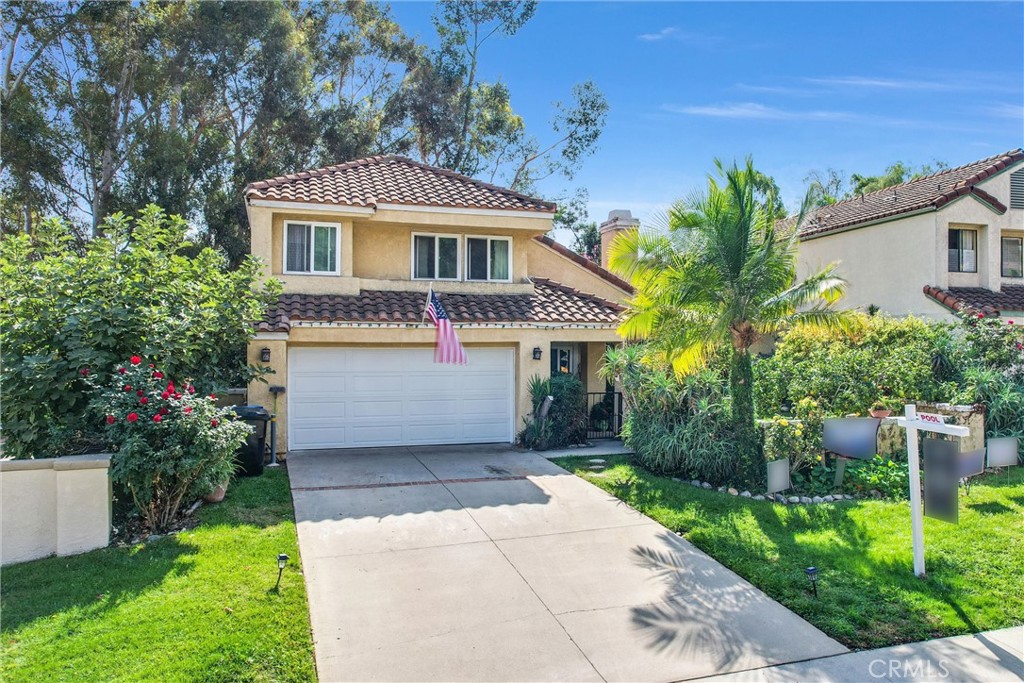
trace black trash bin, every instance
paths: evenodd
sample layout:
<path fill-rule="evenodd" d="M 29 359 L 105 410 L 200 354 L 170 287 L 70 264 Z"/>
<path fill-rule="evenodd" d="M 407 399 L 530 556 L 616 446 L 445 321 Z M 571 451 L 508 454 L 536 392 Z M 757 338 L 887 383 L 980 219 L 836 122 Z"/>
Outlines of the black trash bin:
<path fill-rule="evenodd" d="M 237 472 L 243 476 L 258 476 L 262 474 L 264 469 L 264 457 L 266 440 L 267 424 L 270 420 L 270 415 L 266 408 L 260 405 L 242 405 L 232 408 L 238 417 L 253 427 L 252 433 L 248 436 L 246 441 L 239 449 L 236 454 Z"/>

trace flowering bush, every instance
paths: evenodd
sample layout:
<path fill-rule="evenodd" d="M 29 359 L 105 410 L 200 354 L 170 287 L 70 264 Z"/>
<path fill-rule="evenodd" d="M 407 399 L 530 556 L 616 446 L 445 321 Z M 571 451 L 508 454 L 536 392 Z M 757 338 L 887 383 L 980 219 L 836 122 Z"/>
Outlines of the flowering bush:
<path fill-rule="evenodd" d="M 791 471 L 796 472 L 813 468 L 823 460 L 823 429 L 824 415 L 817 400 L 806 397 L 797 402 L 795 409 L 796 417 L 792 419 L 776 416 L 764 423 L 764 454 L 767 461 L 789 458 Z"/>
<path fill-rule="evenodd" d="M 215 397 L 198 394 L 190 380 L 177 384 L 166 377 L 164 373 L 138 355 L 133 355 L 127 363 L 116 368 L 110 380 L 103 386 L 94 383 L 88 368 L 80 370 L 81 375 L 99 391 L 93 405 L 102 415 L 107 437 L 115 452 L 110 469 L 114 480 L 125 485 L 138 509 L 152 530 L 163 531 L 172 523 L 182 505 L 212 490 L 231 476 L 235 451 L 246 440 L 250 427 L 236 419 L 230 409 L 216 408 Z"/>

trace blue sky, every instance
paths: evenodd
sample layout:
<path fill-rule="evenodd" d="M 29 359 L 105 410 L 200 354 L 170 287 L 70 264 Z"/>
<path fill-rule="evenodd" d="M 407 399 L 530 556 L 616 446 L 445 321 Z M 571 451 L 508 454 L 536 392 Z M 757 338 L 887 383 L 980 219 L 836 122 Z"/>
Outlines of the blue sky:
<path fill-rule="evenodd" d="M 610 209 L 626 207 L 645 220 L 669 203 L 701 188 L 716 156 L 728 160 L 753 155 L 756 165 L 777 179 L 788 207 L 798 207 L 808 171 L 830 167 L 849 173 L 876 174 L 896 160 L 918 165 L 939 160 L 955 166 L 1024 145 L 1024 3 L 946 2 L 633 3 L 541 2 L 535 17 L 514 37 L 488 41 L 482 55 L 482 77 L 508 83 L 516 110 L 541 139 L 547 134 L 552 102 L 567 97 L 573 83 L 592 78 L 604 92 L 612 108 L 599 147 L 572 183 L 548 180 L 540 189 L 553 197 L 576 183 L 589 189 L 591 219 L 602 221 Z M 432 3 L 394 3 L 393 13 L 406 30 L 430 42 Z"/>

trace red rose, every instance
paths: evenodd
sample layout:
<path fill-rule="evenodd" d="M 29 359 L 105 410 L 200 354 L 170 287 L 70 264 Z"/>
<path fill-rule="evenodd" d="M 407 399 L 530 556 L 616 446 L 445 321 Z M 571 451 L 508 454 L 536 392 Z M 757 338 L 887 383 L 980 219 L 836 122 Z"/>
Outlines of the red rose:
<path fill-rule="evenodd" d="M 178 399 L 179 399 L 183 396 L 179 393 L 175 393 L 174 395 L 173 393 L 173 398 Z"/>
<path fill-rule="evenodd" d="M 147 366 L 151 369 L 155 368 L 155 364 L 151 363 Z"/>
<path fill-rule="evenodd" d="M 106 417 L 106 421 L 108 425 L 111 425 L 115 423 L 116 419 L 113 415 L 109 415 Z"/>
<path fill-rule="evenodd" d="M 192 408 L 191 406 L 187 406 L 183 408 L 183 412 L 186 414 L 187 414 L 191 413 L 193 409 Z"/>
<path fill-rule="evenodd" d="M 144 391 L 140 389 L 136 391 L 136 394 L 141 397 L 144 396 Z"/>
<path fill-rule="evenodd" d="M 980 319 L 984 318 L 984 314 L 979 312 L 976 317 L 979 319 Z"/>
<path fill-rule="evenodd" d="M 87 366 L 86 368 L 82 368 L 80 371 L 80 375 L 84 377 L 89 375 L 90 374 L 90 370 Z"/>
<path fill-rule="evenodd" d="M 208 396 L 209 400 L 216 400 L 217 398 L 218 397 L 214 394 L 212 394 Z"/>
<path fill-rule="evenodd" d="M 158 371 L 154 371 L 153 375 L 152 375 L 154 379 L 162 379 L 164 376 L 162 372 Z"/>
<path fill-rule="evenodd" d="M 1014 323 L 1014 321 L 1012 320 L 1008 320 L 1007 323 L 1009 325 L 1013 325 Z"/>
<path fill-rule="evenodd" d="M 157 423 L 163 422 L 162 421 L 162 417 L 160 414 L 156 414 L 155 416 L 154 414 L 153 421 Z"/>
<path fill-rule="evenodd" d="M 211 421 L 211 426 L 213 427 L 217 427 L 218 425 L 218 421 L 215 419 Z"/>
<path fill-rule="evenodd" d="M 138 419 L 138 414 L 134 412 L 132 412 L 128 414 L 126 418 L 128 422 L 135 423 Z"/>
<path fill-rule="evenodd" d="M 166 415 L 169 413 L 169 409 L 165 407 L 161 407 L 159 410 L 159 414 L 162 415 Z"/>
<path fill-rule="evenodd" d="M 168 382 L 166 389 L 167 393 L 174 394 L 176 390 L 173 382 Z"/>
<path fill-rule="evenodd" d="M 140 356 L 136 355 L 132 355 L 130 359 L 130 363 L 133 365 L 136 365 L 140 364 L 142 360 Z"/>
<path fill-rule="evenodd" d="M 126 385 L 128 384 L 124 385 L 123 390 L 126 392 L 130 392 L 132 389 L 131 385 Z"/>
<path fill-rule="evenodd" d="M 189 385 L 187 390 L 189 394 L 195 394 L 195 390 L 194 386 Z"/>
<path fill-rule="evenodd" d="M 142 405 L 147 405 L 149 401 L 147 397 L 143 396 L 143 397 L 139 399 L 139 403 Z"/>
<path fill-rule="evenodd" d="M 165 391 L 161 393 L 161 398 L 165 400 L 166 400 L 170 398 L 170 393 L 166 391 Z"/>
<path fill-rule="evenodd" d="M 122 374 L 122 375 L 127 373 L 127 369 L 123 367 L 119 367 L 118 370 L 119 373 Z"/>

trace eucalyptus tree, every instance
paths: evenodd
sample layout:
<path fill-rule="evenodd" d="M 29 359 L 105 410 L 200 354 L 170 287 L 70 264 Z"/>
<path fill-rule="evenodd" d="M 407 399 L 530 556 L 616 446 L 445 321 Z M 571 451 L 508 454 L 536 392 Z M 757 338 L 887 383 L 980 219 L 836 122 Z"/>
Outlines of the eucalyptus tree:
<path fill-rule="evenodd" d="M 667 232 L 633 231 L 618 236 L 611 246 L 610 266 L 636 287 L 619 332 L 628 339 L 646 339 L 659 356 L 668 361 L 681 376 L 703 367 L 720 352 L 728 355 L 733 427 L 741 447 L 741 465 L 754 477 L 757 447 L 752 386 L 751 348 L 759 341 L 787 327 L 802 325 L 848 328 L 854 319 L 830 306 L 844 293 L 846 282 L 836 275 L 835 264 L 797 281 L 797 232 L 777 231 L 773 197 L 758 198 L 761 177 L 749 158 L 744 165 L 727 167 L 716 160 L 717 176 L 709 176 L 707 189 L 673 205 L 667 213 Z"/>

